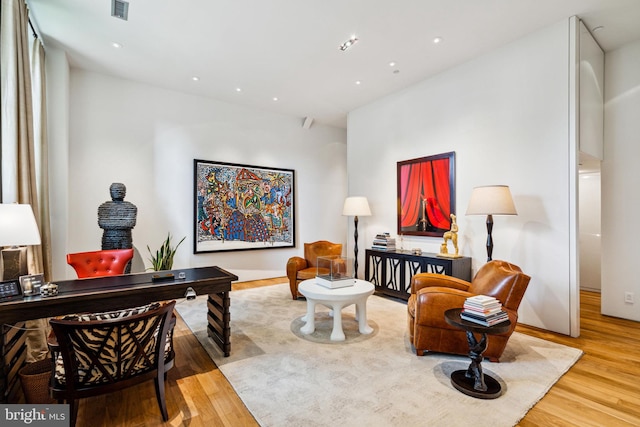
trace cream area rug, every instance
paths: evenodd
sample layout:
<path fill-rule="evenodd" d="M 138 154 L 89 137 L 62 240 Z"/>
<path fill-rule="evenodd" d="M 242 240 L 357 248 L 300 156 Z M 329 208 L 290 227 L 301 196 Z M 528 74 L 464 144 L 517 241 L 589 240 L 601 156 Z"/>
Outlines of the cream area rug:
<path fill-rule="evenodd" d="M 342 310 L 346 341 L 334 344 L 327 340 L 331 327 L 328 309 L 317 305 L 316 332 L 310 336 L 300 334 L 301 319 L 306 313 L 306 301 L 292 301 L 287 284 L 231 292 L 231 356 L 225 358 L 206 334 L 206 295 L 179 304 L 175 307 L 261 426 L 444 426 L 513 426 L 581 356 L 582 351 L 514 332 L 499 363 L 483 362 L 484 371 L 502 383 L 503 395 L 495 400 L 482 400 L 467 396 L 453 388 L 450 382 L 450 372 L 468 367 L 470 361 L 467 357 L 430 353 L 422 357 L 415 356 L 408 339 L 405 304 L 373 295 L 367 301 L 367 315 L 374 332 L 369 335 L 359 335 L 353 305 Z"/>

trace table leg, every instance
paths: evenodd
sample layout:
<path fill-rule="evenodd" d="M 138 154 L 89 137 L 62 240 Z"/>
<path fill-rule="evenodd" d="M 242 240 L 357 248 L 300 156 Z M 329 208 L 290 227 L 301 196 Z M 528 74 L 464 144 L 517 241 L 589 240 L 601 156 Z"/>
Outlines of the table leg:
<path fill-rule="evenodd" d="M 359 325 L 359 332 L 362 334 L 370 334 L 373 332 L 373 328 L 370 327 L 367 322 L 366 305 L 366 298 L 361 300 L 356 303 L 356 319 Z"/>
<path fill-rule="evenodd" d="M 343 331 L 342 322 L 342 308 L 343 308 L 341 304 L 335 304 L 331 307 L 333 307 L 333 329 L 330 338 L 333 341 L 344 341 L 346 338 Z"/>
<path fill-rule="evenodd" d="M 483 333 L 479 342 L 471 331 L 466 332 L 469 348 L 469 355 L 471 362 L 467 369 L 454 371 L 451 375 L 451 381 L 455 388 L 464 393 L 473 397 L 484 399 L 494 399 L 498 397 L 503 393 L 499 382 L 490 376 L 483 373 L 481 362 L 483 358 L 483 353 L 486 349 L 487 345 L 487 334 Z"/>
<path fill-rule="evenodd" d="M 315 308 L 316 302 L 307 297 L 307 314 L 301 319 L 306 322 L 304 326 L 300 329 L 301 333 L 307 335 L 313 333 L 315 330 Z"/>
<path fill-rule="evenodd" d="M 477 340 L 472 332 L 468 331 L 466 333 L 469 346 L 469 355 L 471 362 L 465 375 L 466 377 L 474 380 L 474 389 L 480 391 L 486 391 L 487 387 L 485 383 L 481 364 L 483 357 L 483 353 L 486 349 L 487 345 L 487 336 L 484 332 L 480 341 Z"/>

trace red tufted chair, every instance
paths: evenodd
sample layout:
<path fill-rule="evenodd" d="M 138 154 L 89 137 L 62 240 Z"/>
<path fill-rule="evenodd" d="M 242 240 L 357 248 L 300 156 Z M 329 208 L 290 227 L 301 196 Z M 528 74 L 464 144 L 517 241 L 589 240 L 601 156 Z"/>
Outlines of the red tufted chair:
<path fill-rule="evenodd" d="M 467 297 L 480 294 L 492 296 L 501 301 L 503 310 L 507 312 L 511 323 L 511 328 L 503 334 L 491 335 L 488 339 L 488 346 L 483 356 L 494 362 L 499 360 L 510 336 L 514 332 L 518 317 L 518 308 L 531 279 L 517 266 L 504 261 L 493 260 L 481 267 L 471 282 L 440 274 L 428 273 L 418 273 L 411 278 L 411 295 L 408 301 L 408 324 L 410 340 L 416 350 L 417 355 L 421 356 L 427 351 L 457 354 L 468 354 L 469 349 L 465 331 L 450 325 L 445 321 L 444 312 L 451 308 L 462 308 Z"/>
<path fill-rule="evenodd" d="M 134 249 L 122 249 L 106 250 L 76 253 L 67 254 L 67 263 L 74 268 L 79 278 L 120 275 L 124 273 L 125 268 L 133 257 L 134 253 Z"/>

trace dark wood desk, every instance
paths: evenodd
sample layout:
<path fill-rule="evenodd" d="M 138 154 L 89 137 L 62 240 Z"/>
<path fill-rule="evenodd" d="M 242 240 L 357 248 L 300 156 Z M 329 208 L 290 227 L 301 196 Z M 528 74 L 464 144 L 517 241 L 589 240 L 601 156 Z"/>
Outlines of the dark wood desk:
<path fill-rule="evenodd" d="M 59 281 L 55 282 L 58 286 L 58 295 L 52 297 L 32 296 L 17 300 L 0 303 L 0 325 L 11 325 L 29 320 L 80 312 L 98 312 L 131 307 L 157 301 L 184 298 L 187 288 L 191 287 L 199 295 L 208 294 L 208 335 L 221 349 L 226 357 L 230 355 L 230 334 L 229 293 L 231 289 L 231 282 L 237 280 L 238 277 L 218 267 L 203 267 L 197 268 L 179 269 L 160 273 L 154 272 L 105 277 Z M 0 399 L 5 396 L 5 388 L 8 386 L 5 369 L 0 369 Z M 174 273 L 175 280 L 152 282 L 152 275 Z M 185 273 L 185 279 L 178 279 L 178 273 Z M 4 354 L 4 349 L 0 347 L 0 354 Z M 4 340 L 0 340 L 1 347 Z"/>

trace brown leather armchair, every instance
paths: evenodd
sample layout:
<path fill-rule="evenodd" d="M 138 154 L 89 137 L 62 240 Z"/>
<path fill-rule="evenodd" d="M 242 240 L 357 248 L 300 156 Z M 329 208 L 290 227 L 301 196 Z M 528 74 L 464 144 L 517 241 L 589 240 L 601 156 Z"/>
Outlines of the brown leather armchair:
<path fill-rule="evenodd" d="M 289 280 L 292 297 L 294 300 L 301 296 L 298 292 L 298 285 L 301 281 L 314 278 L 317 272 L 317 258 L 323 256 L 342 255 L 342 244 L 334 243 L 323 240 L 304 244 L 304 258 L 298 257 L 293 257 L 288 260 L 286 268 L 287 274 Z"/>
<path fill-rule="evenodd" d="M 503 309 L 508 313 L 511 324 L 509 331 L 488 337 L 488 346 L 483 356 L 497 363 L 505 348 L 508 340 L 515 329 L 518 316 L 517 311 L 530 280 L 529 276 L 523 273 L 519 267 L 504 261 L 493 260 L 487 263 L 478 271 L 471 283 L 454 277 L 430 273 L 418 273 L 411 278 L 411 295 L 408 301 L 408 323 L 410 338 L 418 356 L 422 356 L 427 351 L 467 355 L 469 351 L 466 332 L 448 324 L 444 317 L 444 312 L 451 308 L 462 308 L 467 297 L 481 294 L 495 297 L 502 303 Z"/>

